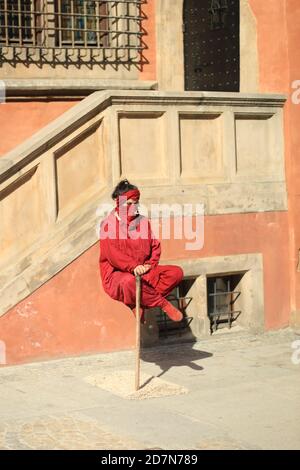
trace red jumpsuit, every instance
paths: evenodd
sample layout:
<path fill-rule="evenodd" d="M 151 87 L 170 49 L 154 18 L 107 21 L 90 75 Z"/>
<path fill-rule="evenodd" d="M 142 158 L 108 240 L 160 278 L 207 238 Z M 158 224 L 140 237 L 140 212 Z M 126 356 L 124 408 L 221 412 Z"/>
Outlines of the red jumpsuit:
<path fill-rule="evenodd" d="M 128 224 L 122 220 L 118 220 L 113 210 L 101 224 L 100 239 L 100 256 L 99 260 L 101 277 L 104 290 L 108 295 L 114 299 L 122 302 L 131 308 L 135 308 L 136 282 L 135 284 L 134 268 L 139 265 L 150 264 L 151 268 L 148 272 L 141 276 L 142 281 L 141 298 L 141 307 L 145 308 L 156 307 L 156 306 L 163 307 L 167 302 L 165 298 L 179 283 L 183 277 L 183 271 L 179 266 L 158 264 L 161 252 L 160 242 L 154 236 L 152 232 L 149 220 L 142 216 L 137 218 L 133 228 L 135 238 L 128 237 Z M 105 235 L 110 224 L 115 224 L 116 230 L 116 239 L 107 238 Z M 147 228 L 148 236 L 144 239 L 137 235 Z"/>

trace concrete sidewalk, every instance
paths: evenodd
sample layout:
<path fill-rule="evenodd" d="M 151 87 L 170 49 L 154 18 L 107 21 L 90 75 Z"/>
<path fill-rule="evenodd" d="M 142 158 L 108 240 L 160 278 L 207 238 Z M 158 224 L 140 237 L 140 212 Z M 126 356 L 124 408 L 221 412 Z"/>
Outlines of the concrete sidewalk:
<path fill-rule="evenodd" d="M 178 344 L 143 350 L 142 371 L 188 389 L 188 394 L 142 400 L 126 400 L 87 383 L 83 380 L 88 376 L 120 370 L 134 369 L 134 353 L 130 351 L 72 358 L 0 369 L 0 449 L 219 449 L 300 449 L 300 366 L 292 363 L 292 342 L 300 337 L 290 330 L 256 336 L 241 332 L 229 332 L 192 344 Z"/>

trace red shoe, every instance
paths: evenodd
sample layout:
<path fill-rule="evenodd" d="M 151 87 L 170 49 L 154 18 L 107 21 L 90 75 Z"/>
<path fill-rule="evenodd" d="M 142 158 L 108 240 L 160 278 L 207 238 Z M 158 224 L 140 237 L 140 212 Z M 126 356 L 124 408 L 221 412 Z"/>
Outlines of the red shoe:
<path fill-rule="evenodd" d="M 144 312 L 145 313 L 143 308 L 140 307 L 140 320 L 143 325 L 146 321 L 144 316 Z M 136 317 L 136 308 L 133 308 L 132 311 L 135 317 Z"/>
<path fill-rule="evenodd" d="M 162 307 L 161 307 L 162 309 L 170 319 L 176 322 L 178 322 L 182 320 L 183 318 L 183 314 L 178 309 L 173 306 L 173 304 L 167 301 L 166 301 L 167 303 Z"/>

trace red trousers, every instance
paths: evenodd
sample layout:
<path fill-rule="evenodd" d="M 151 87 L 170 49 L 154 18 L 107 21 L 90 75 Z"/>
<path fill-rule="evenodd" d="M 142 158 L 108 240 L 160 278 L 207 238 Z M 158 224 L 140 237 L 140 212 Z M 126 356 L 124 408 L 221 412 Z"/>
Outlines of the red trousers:
<path fill-rule="evenodd" d="M 183 271 L 179 266 L 169 265 L 157 265 L 156 267 L 151 269 L 151 274 L 149 272 L 141 276 L 142 281 L 141 286 L 141 307 L 145 308 L 158 307 L 163 307 L 167 302 L 165 298 L 180 282 L 183 277 Z M 135 307 L 136 299 L 136 283 L 135 276 L 128 272 L 115 271 L 112 275 L 112 283 L 117 286 L 116 300 L 122 301 L 125 304 L 131 308 Z"/>

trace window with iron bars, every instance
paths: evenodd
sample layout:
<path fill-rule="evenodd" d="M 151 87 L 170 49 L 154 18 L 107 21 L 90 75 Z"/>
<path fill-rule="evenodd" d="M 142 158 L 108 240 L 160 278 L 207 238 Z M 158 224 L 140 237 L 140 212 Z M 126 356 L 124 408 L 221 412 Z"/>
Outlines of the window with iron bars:
<path fill-rule="evenodd" d="M 142 11 L 142 6 L 147 0 L 19 0 L 0 0 L 0 46 L 7 49 L 18 48 L 66 49 L 70 48 L 99 49 L 103 48 L 120 51 L 134 51 L 138 53 L 143 49 L 142 38 L 143 34 L 142 25 L 143 16 Z"/>

